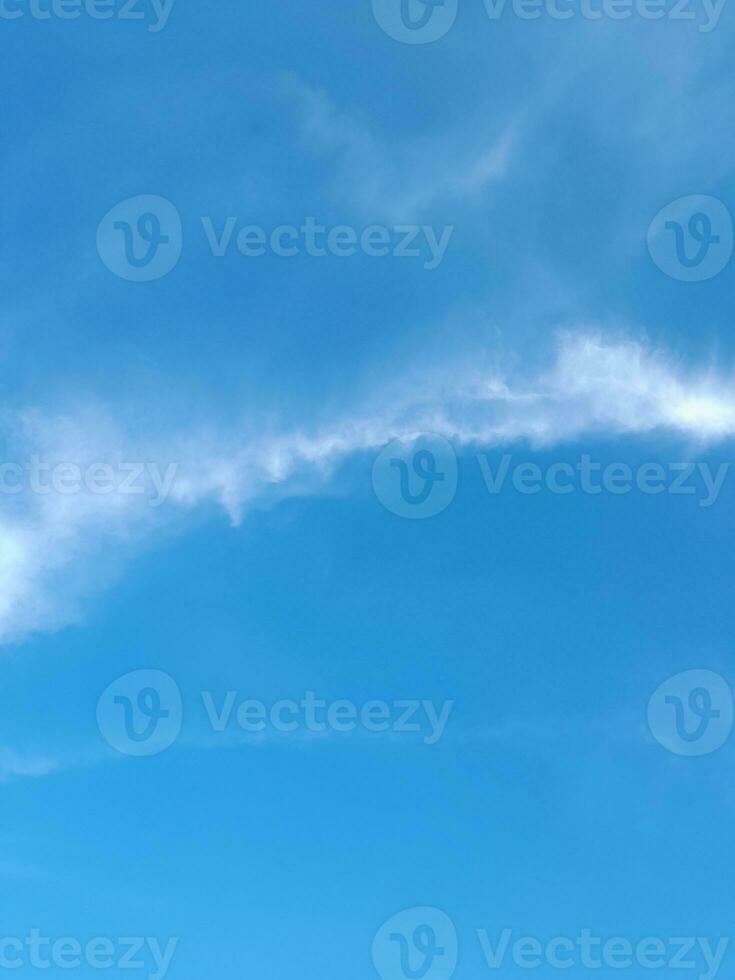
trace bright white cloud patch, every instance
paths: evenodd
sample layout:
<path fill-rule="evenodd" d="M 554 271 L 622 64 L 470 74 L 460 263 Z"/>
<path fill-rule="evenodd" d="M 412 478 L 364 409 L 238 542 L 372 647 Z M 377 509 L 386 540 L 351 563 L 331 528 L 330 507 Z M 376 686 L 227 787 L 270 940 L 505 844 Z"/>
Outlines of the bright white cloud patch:
<path fill-rule="evenodd" d="M 9 642 L 29 632 L 57 628 L 77 618 L 76 600 L 104 582 L 114 565 L 169 519 L 212 501 L 224 507 L 235 523 L 252 504 L 328 489 L 333 468 L 353 454 L 376 450 L 397 436 L 406 439 L 428 432 L 441 434 L 461 446 L 495 447 L 523 440 L 540 447 L 596 435 L 635 434 L 666 430 L 701 443 L 735 436 L 735 399 L 731 379 L 712 373 L 695 375 L 639 342 L 610 342 L 588 332 L 561 335 L 552 365 L 529 376 L 516 369 L 442 368 L 422 381 L 397 379 L 388 391 L 375 392 L 374 399 L 311 432 L 287 426 L 258 431 L 251 422 L 247 439 L 236 431 L 192 434 L 173 430 L 145 440 L 121 431 L 98 411 L 76 419 L 47 419 L 37 414 L 6 421 L 6 447 L 0 497 L 0 641 Z M 68 469 L 57 490 L 38 494 L 25 484 L 21 492 L 6 492 L 21 480 L 14 466 L 25 465 L 34 453 L 49 465 L 72 464 L 88 477 L 98 464 L 112 465 L 119 485 L 123 472 L 136 490 L 67 492 L 73 481 Z M 147 466 L 133 479 L 130 466 Z"/>

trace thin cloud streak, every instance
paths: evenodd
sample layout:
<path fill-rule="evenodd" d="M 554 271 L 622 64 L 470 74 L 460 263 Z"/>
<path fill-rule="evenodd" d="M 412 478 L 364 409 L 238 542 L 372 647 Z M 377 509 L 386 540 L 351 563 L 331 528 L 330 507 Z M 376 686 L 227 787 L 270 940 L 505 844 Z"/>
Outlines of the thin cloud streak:
<path fill-rule="evenodd" d="M 340 417 L 312 429 L 271 424 L 261 429 L 251 420 L 246 438 L 240 430 L 197 432 L 170 430 L 152 433 L 143 445 L 95 412 L 76 419 L 45 419 L 41 413 L 22 416 L 7 439 L 15 454 L 40 452 L 50 459 L 84 462 L 117 459 L 156 459 L 179 466 L 165 505 L 152 508 L 147 495 L 46 494 L 0 495 L 0 642 L 13 642 L 30 633 L 57 629 L 82 617 L 81 599 L 102 587 L 132 549 L 141 547 L 170 521 L 183 519 L 211 503 L 222 506 L 235 524 L 253 507 L 289 497 L 328 492 L 336 468 L 349 457 L 376 450 L 395 438 L 410 440 L 428 432 L 449 438 L 459 450 L 472 446 L 491 448 L 524 442 L 536 448 L 588 438 L 664 432 L 698 444 L 712 444 L 735 436 L 735 396 L 731 378 L 713 369 L 697 373 L 673 361 L 671 357 L 634 340 L 606 340 L 600 332 L 583 331 L 560 334 L 553 363 L 527 376 L 522 369 L 496 363 L 493 368 L 443 366 L 419 378 L 398 378 Z"/>

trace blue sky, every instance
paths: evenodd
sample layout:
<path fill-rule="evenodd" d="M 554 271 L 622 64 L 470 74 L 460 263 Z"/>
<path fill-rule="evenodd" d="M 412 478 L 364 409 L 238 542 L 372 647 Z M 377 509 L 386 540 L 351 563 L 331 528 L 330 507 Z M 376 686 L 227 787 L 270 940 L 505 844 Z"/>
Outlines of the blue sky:
<path fill-rule="evenodd" d="M 103 942 L 104 974 L 125 976 L 434 979 L 527 975 L 509 953 L 499 970 L 487 963 L 481 937 L 532 937 L 544 951 L 531 975 L 558 975 L 546 952 L 553 937 L 661 941 L 668 975 L 676 936 L 718 943 L 732 937 L 733 662 L 732 443 L 735 433 L 732 332 L 733 10 L 691 1 L 652 20 L 631 0 L 627 17 L 554 16 L 549 0 L 528 20 L 509 7 L 493 19 L 481 0 L 460 0 L 452 26 L 430 43 L 405 43 L 383 28 L 399 24 L 400 0 L 355 0 L 339 5 L 217 3 L 215 10 L 176 0 L 164 21 L 141 1 L 142 20 L 115 16 L 40 19 L 30 1 L 6 0 L 0 8 L 2 119 L 0 617 L 3 706 L 0 721 L 0 972 L 35 977 L 28 936 Z M 355 724 L 314 730 L 300 705 L 309 692 L 327 706 L 343 701 Z M 355 254 L 315 254 L 302 227 L 346 228 Z M 693 946 L 684 975 L 709 980 L 733 970 L 735 946 L 708 969 L 704 945 Z M 125 937 L 173 944 L 164 971 L 144 943 L 138 968 L 120 963 Z M 568 976 L 651 975 L 639 953 L 624 967 L 592 969 L 575 954 Z M 46 976 L 99 976 L 86 952 L 43 969 Z M 262 705 L 264 728 L 244 731 L 236 712 L 246 700 Z M 260 229 L 265 255 L 243 255 L 236 238 L 245 227 Z M 362 710 L 384 704 L 388 731 L 371 731 Z M 284 226 L 297 254 L 275 255 L 272 232 Z M 203 694 L 220 713 L 231 691 L 234 708 L 218 732 Z M 279 731 L 270 709 L 282 704 L 295 728 Z M 410 0 L 409 15 L 450 16 Z M 165 266 L 146 266 L 147 235 Z M 444 949 L 433 958 L 420 952 L 427 935 Z M 368 227 L 390 254 L 369 254 Z M 154 742 L 133 739 L 151 720 Z M 396 720 L 412 704 L 412 731 Z M 89 488 L 93 468 L 109 492 Z M 408 234 L 418 254 L 399 254 Z"/>

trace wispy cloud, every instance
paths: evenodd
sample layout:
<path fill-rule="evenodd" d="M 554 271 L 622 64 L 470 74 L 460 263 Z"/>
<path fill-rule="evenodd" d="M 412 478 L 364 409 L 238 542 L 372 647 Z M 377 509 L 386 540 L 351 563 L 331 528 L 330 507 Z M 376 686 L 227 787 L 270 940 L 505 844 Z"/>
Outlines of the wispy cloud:
<path fill-rule="evenodd" d="M 518 124 L 510 123 L 492 133 L 478 132 L 469 137 L 465 126 L 460 135 L 445 134 L 440 138 L 407 138 L 402 141 L 384 140 L 374 134 L 368 126 L 340 110 L 325 92 L 309 87 L 293 75 L 282 78 L 281 89 L 297 107 L 299 128 L 302 141 L 310 154 L 330 157 L 334 168 L 336 196 L 360 208 L 368 219 L 416 220 L 433 204 L 440 200 L 472 199 L 487 187 L 501 180 L 507 172 L 519 139 Z"/>
<path fill-rule="evenodd" d="M 135 437 L 97 411 L 71 419 L 48 418 L 39 412 L 5 418 L 6 442 L 14 460 L 38 452 L 48 459 L 84 462 L 135 459 L 178 463 L 179 469 L 164 506 L 152 508 L 147 495 L 75 493 L 0 495 L 0 639 L 6 643 L 35 630 L 53 630 L 78 618 L 80 598 L 103 586 L 131 550 L 149 539 L 166 521 L 214 502 L 225 509 L 235 524 L 251 506 L 305 493 L 328 492 L 335 468 L 352 455 L 376 450 L 395 438 L 409 439 L 431 431 L 452 440 L 458 449 L 472 445 L 494 447 L 525 441 L 537 447 L 589 437 L 666 432 L 695 443 L 711 443 L 735 436 L 735 394 L 731 376 L 715 369 L 693 370 L 641 342 L 606 338 L 600 333 L 583 331 L 561 334 L 552 363 L 533 370 L 519 366 L 510 358 L 483 365 L 481 358 L 385 382 L 376 392 L 322 424 L 295 428 L 286 421 L 261 426 L 253 419 L 244 427 L 191 432 L 173 427 Z M 5 756 L 5 769 L 49 765 L 44 760 L 26 761 Z"/>
<path fill-rule="evenodd" d="M 6 746 L 0 746 L 0 783 L 13 778 L 32 778 L 45 776 L 55 771 L 58 767 L 57 762 L 49 757 L 40 755 L 22 753 Z"/>
<path fill-rule="evenodd" d="M 69 746 L 50 752 L 11 746 L 7 744 L 0 744 L 0 784 L 23 779 L 37 779 L 74 769 L 85 768 L 95 765 L 115 755 L 101 745 Z M 0 854 L 0 872 L 4 863 Z"/>

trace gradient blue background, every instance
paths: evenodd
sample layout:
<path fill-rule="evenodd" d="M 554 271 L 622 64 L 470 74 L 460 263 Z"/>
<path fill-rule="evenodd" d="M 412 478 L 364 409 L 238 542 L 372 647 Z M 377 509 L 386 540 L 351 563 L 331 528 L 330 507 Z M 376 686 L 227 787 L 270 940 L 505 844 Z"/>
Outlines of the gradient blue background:
<path fill-rule="evenodd" d="M 485 975 L 475 928 L 548 938 L 590 928 L 603 936 L 727 936 L 735 921 L 732 893 L 735 753 L 731 744 L 708 759 L 678 760 L 652 741 L 645 724 L 648 697 L 669 674 L 700 667 L 733 677 L 732 486 L 707 510 L 688 497 L 487 494 L 471 453 L 463 453 L 457 498 L 444 513 L 428 521 L 402 521 L 382 508 L 371 492 L 369 453 L 344 463 L 339 494 L 296 499 L 249 513 L 237 530 L 214 511 L 136 555 L 110 588 L 85 600 L 83 622 L 50 635 L 32 635 L 4 649 L 0 743 L 69 760 L 47 776 L 0 781 L 0 934 L 181 937 L 169 978 L 373 978 L 369 945 L 382 922 L 405 907 L 433 904 L 451 914 L 460 935 L 459 980 Z M 665 345 L 683 363 L 732 355 L 732 266 L 706 284 L 676 283 L 650 262 L 644 236 L 651 218 L 670 200 L 689 193 L 713 194 L 733 206 L 733 12 L 728 7 L 711 35 L 686 22 L 489 21 L 480 3 L 465 2 L 448 37 L 422 48 L 399 45 L 379 30 L 366 0 L 335 4 L 217 2 L 215 7 L 179 0 L 164 31 L 152 35 L 139 23 L 0 21 L 2 168 L 0 368 L 4 404 L 60 411 L 82 399 L 99 399 L 143 430 L 166 419 L 219 420 L 254 404 L 301 422 L 324 415 L 355 389 L 378 386 L 386 368 L 498 344 L 541 359 L 558 326 L 599 324 Z M 329 224 L 391 222 L 391 216 L 365 204 L 348 155 L 312 144 L 299 129 L 301 106 L 292 86 L 319 90 L 373 140 L 410 186 L 446 158 L 461 161 L 514 125 L 519 132 L 504 179 L 468 196 L 439 195 L 420 220 L 456 226 L 452 246 L 438 271 L 402 260 L 210 257 L 205 251 L 199 216 L 275 225 L 314 215 Z M 152 760 L 116 760 L 105 749 L 94 722 L 97 696 L 118 675 L 148 666 L 174 675 L 184 694 L 187 730 L 196 729 L 202 688 L 270 701 L 316 691 L 325 698 L 430 698 L 457 702 L 447 733 L 438 745 L 367 734 L 230 747 L 182 743 Z M 118 200 L 158 193 L 177 203 L 185 227 L 183 259 L 166 279 L 139 288 L 109 274 L 94 250 L 97 223 Z M 577 441 L 543 453 L 522 445 L 509 450 L 543 463 L 591 452 L 604 461 L 684 458 L 669 435 Z M 715 462 L 729 459 L 726 444 L 697 457 Z"/>

